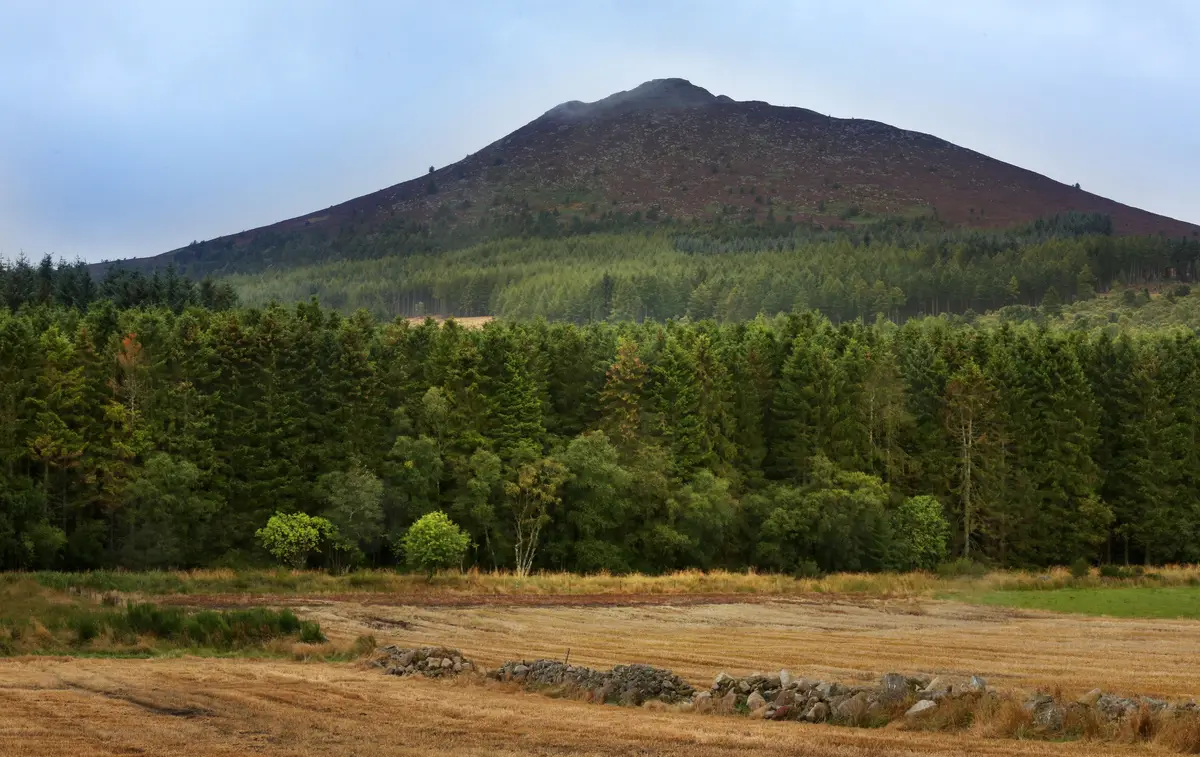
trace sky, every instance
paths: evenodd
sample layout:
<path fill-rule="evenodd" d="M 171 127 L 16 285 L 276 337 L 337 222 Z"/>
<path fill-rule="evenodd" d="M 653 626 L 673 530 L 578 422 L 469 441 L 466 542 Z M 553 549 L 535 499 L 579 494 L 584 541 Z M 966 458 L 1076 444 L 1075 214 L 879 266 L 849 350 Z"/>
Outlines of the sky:
<path fill-rule="evenodd" d="M 1200 223 L 1200 3 L 1189 0 L 773 0 L 592 0 L 588 2 L 407 0 L 0 0 L 0 258 L 49 254 L 92 261 L 143 256 L 303 214 L 391 185 L 463 158 L 566 100 L 592 101 L 656 78 L 679 77 L 735 99 L 804 107 L 838 117 L 867 118 L 930 134 L 1122 202 Z"/>

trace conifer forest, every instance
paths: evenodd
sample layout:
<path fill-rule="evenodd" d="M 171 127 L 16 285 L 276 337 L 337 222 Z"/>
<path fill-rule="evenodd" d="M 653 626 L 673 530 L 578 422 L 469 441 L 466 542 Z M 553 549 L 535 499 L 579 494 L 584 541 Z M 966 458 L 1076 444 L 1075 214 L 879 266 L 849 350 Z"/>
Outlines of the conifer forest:
<path fill-rule="evenodd" d="M 250 306 L 238 280 L 195 283 L 172 272 L 150 275 L 113 270 L 95 283 L 78 264 L 8 265 L 0 274 L 0 568 L 179 568 L 268 563 L 255 534 L 275 512 L 320 515 L 336 527 L 338 537 L 308 559 L 312 566 L 397 565 L 405 532 L 422 515 L 441 509 L 470 536 L 464 567 L 654 573 L 685 568 L 752 568 L 796 574 L 929 568 L 958 557 L 1016 568 L 1087 561 L 1160 563 L 1200 561 L 1200 338 L 1188 327 L 1137 329 L 1109 323 L 1067 325 L 1058 315 L 1063 305 L 1116 285 L 1191 281 L 1195 243 L 1052 235 L 1026 244 L 1002 244 L 973 258 L 945 243 L 938 269 L 995 283 L 932 296 L 913 291 L 927 247 L 895 245 L 876 257 L 852 237 L 747 254 L 766 257 L 757 268 L 707 253 L 725 243 L 718 236 L 677 238 L 669 246 L 702 276 L 662 308 L 650 308 L 647 286 L 622 306 L 623 266 L 652 265 L 633 256 L 613 266 L 607 294 L 573 272 L 549 292 L 553 274 L 506 268 L 501 256 L 477 308 L 449 307 L 451 315 L 508 314 L 478 329 L 306 302 Z M 796 270 L 826 256 L 844 266 L 843 299 L 826 303 L 773 269 L 772 254 Z M 478 282 L 439 258 L 411 255 L 395 264 L 441 266 L 445 282 Z M 854 265 L 893 265 L 857 301 Z M 569 238 L 579 248 L 621 247 L 603 234 Z M 962 315 L 974 305 L 1020 316 L 988 319 Z M 514 256 L 548 241 L 503 242 Z M 644 250 L 645 236 L 631 235 L 626 249 Z M 582 262 L 604 274 L 604 260 Z"/>

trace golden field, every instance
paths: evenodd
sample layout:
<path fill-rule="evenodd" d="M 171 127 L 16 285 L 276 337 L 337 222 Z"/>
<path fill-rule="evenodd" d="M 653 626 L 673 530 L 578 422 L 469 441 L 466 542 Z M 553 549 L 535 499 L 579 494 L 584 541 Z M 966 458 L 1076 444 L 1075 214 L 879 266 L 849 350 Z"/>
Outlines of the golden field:
<path fill-rule="evenodd" d="M 1091 742 L 1057 743 L 990 738 L 982 727 L 959 733 L 910 732 L 895 727 L 867 730 L 595 705 L 520 692 L 498 684 L 397 679 L 356 664 L 182 657 L 138 660 L 28 658 L 0 660 L 0 743 L 3 754 L 296 755 L 735 755 L 1004 755 L 1169 754 L 1165 746 Z M 934 599 L 928 587 L 876 597 L 817 590 L 736 598 L 663 592 L 630 593 L 628 584 L 609 592 L 594 584 L 578 595 L 561 591 L 519 595 L 452 593 L 277 596 L 253 601 L 285 603 L 303 617 L 319 620 L 332 642 L 346 644 L 367 633 L 382 643 L 453 645 L 485 666 L 516 658 L 555 657 L 600 667 L 640 661 L 670 668 L 703 687 L 721 670 L 736 674 L 785 667 L 797 674 L 824 679 L 863 680 L 891 671 L 984 676 L 998 689 L 1060 689 L 1069 696 L 1097 686 L 1109 691 L 1188 698 L 1200 690 L 1200 621 L 1112 619 L 977 606 Z M 171 601 L 217 606 L 245 603 L 244 595 L 172 596 Z M 711 594 L 737 593 L 724 585 Z"/>

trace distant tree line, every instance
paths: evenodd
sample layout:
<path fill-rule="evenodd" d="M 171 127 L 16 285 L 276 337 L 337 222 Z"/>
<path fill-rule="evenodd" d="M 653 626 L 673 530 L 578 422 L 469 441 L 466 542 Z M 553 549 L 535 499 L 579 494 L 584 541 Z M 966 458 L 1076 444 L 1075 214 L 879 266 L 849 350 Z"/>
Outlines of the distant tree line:
<path fill-rule="evenodd" d="M 180 274 L 174 265 L 147 275 L 138 271 L 113 267 L 107 268 L 98 282 L 84 262 L 55 261 L 47 254 L 36 267 L 23 257 L 11 262 L 0 259 L 0 305 L 14 311 L 28 305 L 56 305 L 67 308 L 86 309 L 98 301 L 106 301 L 120 309 L 143 306 L 164 306 L 177 313 L 188 307 L 195 306 L 212 309 L 225 309 L 237 305 L 237 295 L 229 284 L 215 282 L 209 278 L 196 282 Z"/>
<path fill-rule="evenodd" d="M 363 311 L 348 317 L 313 304 L 218 310 L 161 306 L 120 309 L 108 301 L 83 309 L 43 303 L 0 311 L 0 567 L 11 568 L 183 567 L 269 560 L 257 537 L 276 514 L 303 513 L 323 519 L 312 530 L 336 539 L 315 554 L 286 551 L 287 560 L 340 567 L 401 562 L 409 527 L 428 512 L 443 511 L 470 536 L 464 564 L 488 568 L 642 571 L 747 567 L 796 573 L 929 567 L 953 554 L 1015 567 L 1076 561 L 1200 561 L 1200 338 L 1180 330 L 1131 333 L 1046 331 L 1031 324 L 980 329 L 922 317 L 897 325 L 834 324 L 813 311 L 739 323 L 494 323 L 474 332 L 452 324 L 377 322 Z"/>
<path fill-rule="evenodd" d="M 816 309 L 835 322 L 873 320 L 880 314 L 893 320 L 945 313 L 974 314 L 996 309 L 1037 307 L 1049 296 L 1052 306 L 1092 297 L 1116 285 L 1142 285 L 1196 280 L 1200 240 L 1112 236 L 1108 217 L 1072 214 L 1004 232 L 948 231 L 929 227 L 926 222 L 881 222 L 850 230 L 824 231 L 785 225 L 674 226 L 670 230 L 503 238 L 447 252 L 336 260 L 324 264 L 228 278 L 244 302 L 253 305 L 318 298 L 323 303 L 348 313 L 362 307 L 380 318 L 432 315 L 492 315 L 520 319 L 541 317 L 574 322 L 680 319 L 739 322 L 763 315 Z"/>

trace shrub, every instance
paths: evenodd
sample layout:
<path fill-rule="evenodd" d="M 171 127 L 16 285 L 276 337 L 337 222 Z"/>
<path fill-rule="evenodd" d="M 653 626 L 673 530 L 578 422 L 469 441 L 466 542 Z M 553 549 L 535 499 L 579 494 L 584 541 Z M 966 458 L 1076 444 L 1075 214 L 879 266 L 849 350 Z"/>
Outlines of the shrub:
<path fill-rule="evenodd" d="M 414 523 L 403 537 L 402 543 L 407 563 L 410 567 L 425 571 L 431 578 L 436 570 L 460 564 L 469 544 L 469 538 L 443 511 L 435 511 L 427 514 Z"/>
<path fill-rule="evenodd" d="M 313 622 L 301 622 L 299 636 L 301 642 L 308 643 L 320 643 L 327 640 L 320 627 L 319 623 Z"/>
<path fill-rule="evenodd" d="M 1077 579 L 1085 578 L 1089 576 L 1091 567 L 1089 561 L 1081 557 L 1072 562 L 1069 568 L 1071 576 Z"/>
<path fill-rule="evenodd" d="M 300 569 L 304 567 L 310 554 L 317 551 L 321 541 L 336 538 L 336 531 L 328 520 L 303 513 L 286 514 L 278 512 L 269 519 L 265 527 L 257 531 L 256 535 L 267 550 L 282 563 L 296 569 Z"/>
<path fill-rule="evenodd" d="M 933 569 L 947 557 L 950 526 L 944 515 L 941 503 L 934 496 L 922 495 L 908 498 L 892 515 L 893 541 L 891 567 L 900 570 Z"/>
<path fill-rule="evenodd" d="M 986 565 L 967 558 L 959 558 L 952 561 L 942 563 L 938 565 L 936 571 L 938 575 L 945 578 L 962 577 L 981 577 L 987 574 L 990 569 Z"/>

